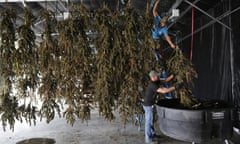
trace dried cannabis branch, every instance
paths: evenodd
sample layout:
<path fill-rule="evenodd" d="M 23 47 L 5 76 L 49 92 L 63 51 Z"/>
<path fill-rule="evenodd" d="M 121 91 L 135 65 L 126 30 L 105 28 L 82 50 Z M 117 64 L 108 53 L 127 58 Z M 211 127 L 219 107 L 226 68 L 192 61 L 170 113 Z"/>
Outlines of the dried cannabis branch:
<path fill-rule="evenodd" d="M 139 62 L 143 58 L 139 53 L 142 47 L 140 47 L 139 38 L 140 25 L 137 24 L 141 22 L 135 11 L 130 7 L 128 7 L 125 11 L 123 22 L 125 29 L 124 29 L 122 38 L 124 43 L 124 47 L 122 48 L 125 61 L 124 71 L 123 82 L 121 85 L 120 93 L 118 101 L 119 108 L 119 112 L 123 123 L 125 126 L 127 118 L 133 116 L 136 111 L 137 102 L 141 99 L 142 95 L 141 90 L 140 92 L 139 87 L 142 88 L 140 76 L 142 70 L 142 66 Z"/>
<path fill-rule="evenodd" d="M 167 62 L 167 66 L 168 70 L 172 73 L 174 73 L 176 82 L 181 83 L 187 83 L 188 85 L 192 85 L 192 82 L 194 78 L 197 78 L 197 73 L 193 67 L 193 66 L 189 59 L 188 59 L 183 55 L 182 51 L 178 49 L 174 55 L 174 56 L 170 58 Z M 189 107 L 193 106 L 197 102 L 195 98 L 193 96 L 191 90 L 187 87 L 183 87 L 183 88 L 176 92 L 177 97 L 180 98 L 180 103 L 187 107 Z"/>
<path fill-rule="evenodd" d="M 112 18 L 111 20 L 112 15 L 111 11 L 105 5 L 103 8 L 97 11 L 95 17 L 97 28 L 96 30 L 100 33 L 100 35 L 96 42 L 96 48 L 97 52 L 96 57 L 96 63 L 97 73 L 95 85 L 95 102 L 96 100 L 99 108 L 99 112 L 104 118 L 108 120 L 112 120 L 114 117 L 113 112 L 113 108 L 115 105 L 114 91 L 113 87 L 111 87 L 115 78 L 115 75 L 112 70 L 113 68 L 113 55 L 115 55 L 113 49 L 112 45 L 113 41 L 112 37 L 113 35 L 113 23 Z"/>
<path fill-rule="evenodd" d="M 33 48 L 35 45 L 35 36 L 33 32 L 30 28 L 33 17 L 29 11 L 25 10 L 25 23 L 16 30 L 15 26 L 16 12 L 10 9 L 6 9 L 6 10 L 2 12 L 1 31 L 1 60 L 0 58 L 1 66 L 1 72 L 2 80 L 5 85 L 1 92 L 0 100 L 1 102 L 0 109 L 3 128 L 4 130 L 9 123 L 10 129 L 14 129 L 14 124 L 16 120 L 22 121 L 22 117 L 31 125 L 33 121 L 35 125 L 36 115 L 35 107 L 30 104 L 31 103 L 19 105 L 19 100 L 23 97 L 24 99 L 29 96 L 26 92 L 27 87 L 33 88 L 36 87 L 37 80 L 35 68 L 34 69 L 35 64 L 32 56 L 37 56 L 33 54 Z M 20 38 L 19 43 L 19 48 L 15 48 L 15 33 L 18 32 Z M 12 93 L 16 87 L 18 93 Z"/>
<path fill-rule="evenodd" d="M 55 27 L 57 21 L 56 20 L 53 12 L 47 10 L 43 10 L 41 13 L 41 17 L 42 19 L 45 23 L 45 30 L 43 34 L 43 40 L 40 45 L 38 49 L 38 53 L 39 61 L 38 60 L 40 77 L 39 76 L 40 86 L 38 92 L 40 96 L 42 102 L 43 102 L 40 110 L 39 111 L 40 118 L 45 117 L 47 122 L 49 122 L 54 118 L 55 114 L 55 109 L 58 113 L 58 115 L 62 115 L 60 113 L 59 105 L 61 105 L 60 96 L 58 92 L 58 88 L 59 82 L 58 84 L 59 72 L 59 62 L 58 64 L 59 58 L 59 51 L 57 46 L 57 42 L 54 38 L 52 34 L 56 32 Z"/>
<path fill-rule="evenodd" d="M 77 117 L 83 121 L 86 121 L 90 119 L 90 111 L 93 97 L 92 96 L 91 82 L 91 78 L 90 74 L 92 73 L 92 69 L 91 65 L 93 64 L 92 58 L 93 60 L 92 52 L 89 45 L 85 31 L 88 28 L 86 27 L 89 23 L 89 20 L 87 16 L 88 14 L 86 10 L 82 7 L 79 9 L 74 8 L 78 13 L 73 20 L 73 15 L 66 20 L 59 22 L 58 28 L 60 41 L 59 44 L 61 60 L 60 64 L 61 66 L 61 74 L 62 76 L 60 84 L 60 94 L 64 97 L 67 108 L 64 115 L 69 123 L 73 125 Z"/>
<path fill-rule="evenodd" d="M 29 95 L 27 92 L 28 87 L 29 88 L 34 90 L 33 91 L 37 88 L 38 84 L 38 71 L 37 58 L 38 60 L 37 51 L 37 47 L 35 43 L 35 41 L 36 37 L 34 31 L 30 28 L 35 25 L 34 24 L 35 17 L 29 9 L 25 8 L 24 10 L 25 10 L 24 22 L 17 30 L 19 38 L 18 39 L 18 43 L 19 47 L 17 48 L 16 49 L 16 56 L 15 58 L 16 62 L 14 66 L 14 70 L 16 70 L 16 73 L 18 77 L 18 83 L 17 88 L 19 91 L 18 95 L 20 95 L 23 97 L 29 97 Z M 20 91 L 23 90 L 22 92 Z"/>
<path fill-rule="evenodd" d="M 0 29 L 0 34 L 1 40 L 0 45 L 1 43 L 0 50 L 0 63 L 1 69 L 0 67 L 1 76 L 1 80 L 5 85 L 1 92 L 0 99 L 1 103 L 0 108 L 0 114 L 3 127 L 4 131 L 8 123 L 10 125 L 10 129 L 14 128 L 15 119 L 19 118 L 19 114 L 16 110 L 17 105 L 18 107 L 18 101 L 14 96 L 10 95 L 10 94 L 12 90 L 12 84 L 14 81 L 15 73 L 13 68 L 15 63 L 16 63 L 15 58 L 15 53 L 14 53 L 16 50 L 14 45 L 15 39 L 15 27 L 16 13 L 14 10 L 10 9 L 5 9 L 1 14 L 2 19 Z"/>
<path fill-rule="evenodd" d="M 16 51 L 14 43 L 16 38 L 15 37 L 15 32 L 16 28 L 15 27 L 16 13 L 14 10 L 10 9 L 5 9 L 1 14 L 2 19 L 0 29 L 1 38 L 0 57 L 1 66 L 0 71 L 1 71 L 1 75 L 5 81 L 9 91 L 10 91 L 12 86 L 11 84 L 15 75 L 14 69 L 13 69 L 15 62 L 15 56 L 14 51 Z"/>

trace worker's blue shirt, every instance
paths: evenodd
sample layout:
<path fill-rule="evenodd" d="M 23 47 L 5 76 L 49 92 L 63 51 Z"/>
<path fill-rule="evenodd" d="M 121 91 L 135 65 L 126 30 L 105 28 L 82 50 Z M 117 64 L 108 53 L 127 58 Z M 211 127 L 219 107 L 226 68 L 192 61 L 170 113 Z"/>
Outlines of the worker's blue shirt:
<path fill-rule="evenodd" d="M 158 16 L 156 16 L 154 20 L 155 22 L 154 26 L 152 30 L 152 38 L 155 39 L 159 39 L 168 34 L 168 28 L 166 26 L 162 27 L 160 27 L 161 18 L 158 14 Z"/>

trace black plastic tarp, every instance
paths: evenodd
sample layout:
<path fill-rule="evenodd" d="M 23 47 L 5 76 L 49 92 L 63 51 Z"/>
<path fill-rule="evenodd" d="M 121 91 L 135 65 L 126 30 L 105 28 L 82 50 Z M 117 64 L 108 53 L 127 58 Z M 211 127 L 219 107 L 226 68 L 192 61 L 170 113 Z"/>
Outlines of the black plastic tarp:
<path fill-rule="evenodd" d="M 224 100 L 236 106 L 240 106 L 240 44 L 240 10 L 239 10 L 225 17 L 220 21 L 232 28 L 232 31 L 228 30 L 227 28 L 216 22 L 210 26 L 201 30 L 199 33 L 194 34 L 193 57 L 193 64 L 194 64 L 199 76 L 195 83 L 195 87 L 194 92 L 197 98 L 204 100 L 215 100 L 217 99 Z M 209 14 L 215 17 L 217 17 L 227 12 L 229 12 L 239 7 L 240 5 L 240 0 L 224 0 L 219 2 L 216 6 L 208 11 Z M 200 28 L 212 20 L 206 15 L 202 14 L 202 16 L 195 18 L 195 29 Z M 190 51 L 190 47 L 191 37 L 183 41 L 183 49 L 186 55 L 189 55 Z M 186 33 L 191 33 L 191 22 L 188 27 L 190 27 L 183 32 Z"/>

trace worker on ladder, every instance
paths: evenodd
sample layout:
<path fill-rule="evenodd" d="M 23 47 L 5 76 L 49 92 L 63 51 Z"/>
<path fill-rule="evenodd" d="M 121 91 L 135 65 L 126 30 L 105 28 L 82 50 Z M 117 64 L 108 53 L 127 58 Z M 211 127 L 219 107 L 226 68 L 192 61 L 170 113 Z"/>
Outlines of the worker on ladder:
<path fill-rule="evenodd" d="M 152 31 L 152 38 L 154 39 L 155 47 L 154 53 L 156 60 L 156 61 L 160 62 L 161 67 L 162 69 L 162 73 L 160 77 L 163 80 L 167 78 L 168 76 L 168 75 L 165 69 L 164 59 L 163 55 L 162 40 L 166 40 L 170 46 L 171 48 L 175 49 L 176 47 L 173 43 L 169 35 L 168 34 L 167 21 L 168 21 L 167 17 L 165 17 L 161 18 L 161 17 L 158 13 L 158 6 L 160 2 L 160 0 L 156 0 L 156 1 L 153 7 L 154 25 Z M 165 95 L 165 98 L 169 99 L 173 98 L 173 93 L 167 93 L 163 95 Z M 169 84 L 167 83 L 163 85 L 165 86 L 163 87 L 168 88 L 169 86 Z"/>
<path fill-rule="evenodd" d="M 157 11 L 158 11 L 158 6 L 160 2 L 160 0 L 157 0 L 154 5 L 153 10 L 154 22 L 154 26 L 152 30 L 152 38 L 154 39 L 155 43 L 155 48 L 160 50 L 161 48 L 161 40 L 163 39 L 167 41 L 171 48 L 175 48 L 176 47 L 173 43 L 169 35 L 168 34 L 168 30 L 167 26 L 168 18 L 166 17 L 161 18 Z"/>

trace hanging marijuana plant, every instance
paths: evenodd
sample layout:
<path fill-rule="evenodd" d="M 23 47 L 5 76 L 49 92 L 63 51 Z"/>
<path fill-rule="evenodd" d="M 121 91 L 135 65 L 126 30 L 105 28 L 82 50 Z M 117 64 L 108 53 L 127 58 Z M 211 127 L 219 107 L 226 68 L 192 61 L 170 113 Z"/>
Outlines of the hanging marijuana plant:
<path fill-rule="evenodd" d="M 10 91 L 12 86 L 11 84 L 16 73 L 14 71 L 13 66 L 14 68 L 15 60 L 14 51 L 16 51 L 15 46 L 15 39 L 16 41 L 15 35 L 16 29 L 15 25 L 16 17 L 16 13 L 14 10 L 10 9 L 4 9 L 1 13 L 1 17 L 2 19 L 0 29 L 1 40 L 0 53 L 0 61 L 1 65 L 0 72 L 1 70 L 1 75 L 4 80 L 5 81 L 8 88 L 8 91 Z"/>
<path fill-rule="evenodd" d="M 180 99 L 180 103 L 189 108 L 191 108 L 195 103 L 196 105 L 197 101 L 193 95 L 191 90 L 190 90 L 188 86 L 192 85 L 194 83 L 192 83 L 194 78 L 197 78 L 197 73 L 193 67 L 193 66 L 189 59 L 187 59 L 179 48 L 177 48 L 177 50 L 173 56 L 167 61 L 167 65 L 168 71 L 174 74 L 175 80 L 178 83 L 185 83 L 185 87 L 182 88 L 176 92 L 176 97 Z"/>
<path fill-rule="evenodd" d="M 15 56 L 16 62 L 14 66 L 14 69 L 16 74 L 18 78 L 17 85 L 18 95 L 23 98 L 25 97 L 25 98 L 29 97 L 28 88 L 32 90 L 33 91 L 35 91 L 38 85 L 38 79 L 39 81 L 38 74 L 38 62 L 37 47 L 35 41 L 36 37 L 34 32 L 32 29 L 34 26 L 35 17 L 30 9 L 26 8 L 25 7 L 24 12 L 25 12 L 24 21 L 22 25 L 18 27 L 17 31 L 18 33 L 18 38 L 17 43 L 18 47 L 17 47 L 15 52 L 16 52 Z"/>
<path fill-rule="evenodd" d="M 13 54 L 16 49 L 14 44 L 15 40 L 15 32 L 16 28 L 15 27 L 16 13 L 14 10 L 10 9 L 5 9 L 1 12 L 2 22 L 1 20 L 0 31 L 0 35 L 1 39 L 0 46 L 0 66 L 1 80 L 4 85 L 5 85 L 3 90 L 1 87 L 0 99 L 1 103 L 0 108 L 0 114 L 3 127 L 4 131 L 6 127 L 9 123 L 10 129 L 13 129 L 15 122 L 15 120 L 19 117 L 19 113 L 17 110 L 18 105 L 18 101 L 15 96 L 11 95 L 12 89 L 12 84 L 14 80 L 15 73 L 13 68 L 15 63 L 15 58 L 14 54 Z"/>
<path fill-rule="evenodd" d="M 142 94 L 141 90 L 143 90 L 143 86 L 141 83 L 141 73 L 143 72 L 142 65 L 140 62 L 142 61 L 143 57 L 141 57 L 140 52 L 143 47 L 141 47 L 139 42 L 140 38 L 139 36 L 140 36 L 139 32 L 141 27 L 141 17 L 138 17 L 138 15 L 134 9 L 129 6 L 124 11 L 124 19 L 122 19 L 124 23 L 123 22 L 124 30 L 122 35 L 123 47 L 122 49 L 123 53 L 125 62 L 124 69 L 123 82 L 121 85 L 120 94 L 118 101 L 119 108 L 119 112 L 122 119 L 124 126 L 126 123 L 126 119 L 132 116 L 133 116 L 136 111 L 138 111 L 137 106 L 138 101 L 142 98 Z"/>
<path fill-rule="evenodd" d="M 96 31 L 99 32 L 99 37 L 96 41 L 96 44 L 95 42 L 97 52 L 96 57 L 96 62 L 95 64 L 97 69 L 97 73 L 95 85 L 95 100 L 97 103 L 99 108 L 99 112 L 104 118 L 108 120 L 112 120 L 114 117 L 113 112 L 113 108 L 115 105 L 115 99 L 114 95 L 115 95 L 113 87 L 111 87 L 115 78 L 115 75 L 112 70 L 113 70 L 113 61 L 112 56 L 115 55 L 113 49 L 112 45 L 113 41 L 112 36 L 113 38 L 113 32 L 114 26 L 113 28 L 112 14 L 113 14 L 110 9 L 106 6 L 103 6 L 105 7 L 99 9 L 96 13 L 95 17 L 96 25 Z"/>
<path fill-rule="evenodd" d="M 39 75 L 40 82 L 40 86 L 38 92 L 39 92 L 42 103 L 42 104 L 41 108 L 39 112 L 40 118 L 45 117 L 47 122 L 49 122 L 54 119 L 55 114 L 55 110 L 60 116 L 60 104 L 61 106 L 60 96 L 58 92 L 59 62 L 59 50 L 57 46 L 57 41 L 58 40 L 54 39 L 54 34 L 56 34 L 55 26 L 57 22 L 54 13 L 48 10 L 43 10 L 41 13 L 41 19 L 45 22 L 44 29 L 45 30 L 42 35 L 43 40 L 42 41 L 38 50 L 39 62 L 38 60 L 39 69 L 40 77 Z"/>
<path fill-rule="evenodd" d="M 91 77 L 92 69 L 91 65 L 93 65 L 92 56 L 92 52 L 85 31 L 89 22 L 88 14 L 86 10 L 82 7 L 79 8 L 73 8 L 75 15 L 73 15 L 73 11 L 69 18 L 63 21 L 60 21 L 58 25 L 59 41 L 58 45 L 60 53 L 61 61 L 60 59 L 61 75 L 62 75 L 59 84 L 60 90 L 60 94 L 64 97 L 65 103 L 67 107 L 64 113 L 64 115 L 69 123 L 73 125 L 77 117 L 83 121 L 86 121 L 90 119 L 90 112 L 91 104 L 93 100 L 92 96 Z"/>
<path fill-rule="evenodd" d="M 14 69 L 16 72 L 16 90 L 17 100 L 22 101 L 21 103 L 24 103 L 19 106 L 19 111 L 23 112 L 22 113 L 21 116 L 25 118 L 25 121 L 31 125 L 33 120 L 34 125 L 36 121 L 36 107 L 31 103 L 37 98 L 33 94 L 33 92 L 37 89 L 38 83 L 38 77 L 37 48 L 35 42 L 36 37 L 34 32 L 32 29 L 34 26 L 35 17 L 30 9 L 26 8 L 24 10 L 24 20 L 22 25 L 18 27 L 17 31 L 18 33 L 18 41 L 15 53 L 15 57 L 16 63 L 15 61 Z M 29 99 L 33 99 L 29 101 L 28 102 Z"/>

